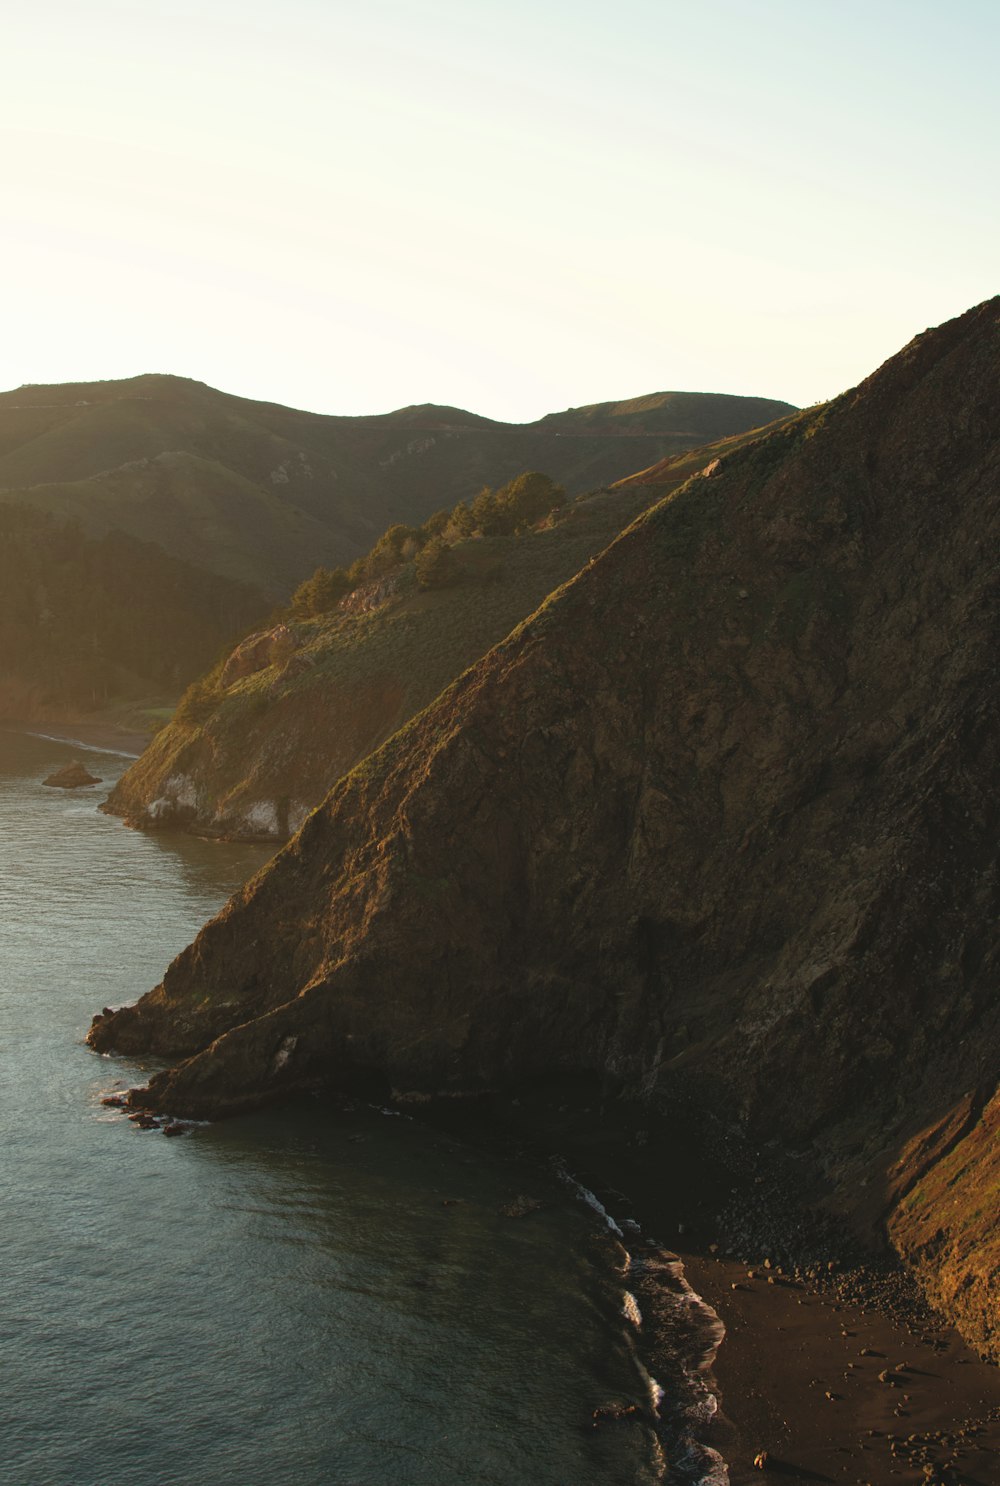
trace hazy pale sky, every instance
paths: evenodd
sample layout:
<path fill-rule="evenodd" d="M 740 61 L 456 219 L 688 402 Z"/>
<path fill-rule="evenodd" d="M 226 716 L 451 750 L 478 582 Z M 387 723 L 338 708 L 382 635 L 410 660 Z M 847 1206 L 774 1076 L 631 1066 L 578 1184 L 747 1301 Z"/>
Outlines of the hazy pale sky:
<path fill-rule="evenodd" d="M 238 393 L 326 412 L 365 413 L 431 400 L 517 421 L 572 405 L 672 388 L 770 395 L 808 404 L 851 386 L 917 332 L 1000 289 L 1000 193 L 997 189 L 999 10 L 996 0 L 687 0 L 366 0 L 87 0 L 52 0 L 6 11 L 0 97 L 0 211 L 4 297 L 0 386 L 174 372 Z"/>

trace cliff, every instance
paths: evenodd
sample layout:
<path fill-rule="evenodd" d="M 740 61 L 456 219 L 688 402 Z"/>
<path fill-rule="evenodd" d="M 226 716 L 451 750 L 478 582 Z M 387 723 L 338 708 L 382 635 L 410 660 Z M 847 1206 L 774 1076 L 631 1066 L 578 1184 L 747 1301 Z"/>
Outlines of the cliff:
<path fill-rule="evenodd" d="M 862 1228 L 887 1234 L 980 1348 L 997 1350 L 995 1125 L 1000 1053 L 997 990 L 998 541 L 1000 532 L 1000 300 L 918 338 L 859 388 L 737 452 L 650 509 L 594 562 L 334 789 L 291 844 L 216 917 L 138 1005 L 94 1019 L 92 1045 L 177 1059 L 132 1102 L 192 1115 L 230 1114 L 297 1089 L 378 1079 L 400 1093 L 461 1092 L 558 1070 L 589 1070 L 652 1100 L 702 1088 L 764 1138 L 777 1138 L 823 1178 L 829 1202 Z"/>
<path fill-rule="evenodd" d="M 742 434 L 658 465 L 654 489 L 648 480 L 577 499 L 552 514 L 538 531 L 460 541 L 451 550 L 454 571 L 447 587 L 421 591 L 409 563 L 403 572 L 366 585 L 343 600 L 334 612 L 253 635 L 236 649 L 195 709 L 182 708 L 113 790 L 105 808 L 135 826 L 233 838 L 286 840 L 339 779 L 396 731 L 599 552 L 666 489 L 674 488 L 722 451 L 747 441 Z"/>

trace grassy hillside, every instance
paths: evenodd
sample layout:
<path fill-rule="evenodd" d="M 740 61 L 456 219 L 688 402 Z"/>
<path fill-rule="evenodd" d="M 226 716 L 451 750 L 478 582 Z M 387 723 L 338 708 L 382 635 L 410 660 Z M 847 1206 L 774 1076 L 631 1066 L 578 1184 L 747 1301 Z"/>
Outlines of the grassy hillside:
<path fill-rule="evenodd" d="M 96 536 L 119 529 L 144 542 L 156 543 L 165 553 L 234 581 L 251 584 L 273 598 L 287 593 L 314 562 L 316 554 L 331 550 L 328 526 L 277 495 L 273 489 L 221 464 L 179 450 L 137 461 L 88 479 L 36 486 L 25 492 L 13 492 L 13 500 L 62 519 L 78 521 Z"/>
<path fill-rule="evenodd" d="M 472 496 L 483 483 L 500 484 L 527 468 L 545 469 L 573 494 L 612 482 L 635 469 L 705 441 L 705 426 L 724 434 L 742 431 L 788 412 L 787 405 L 760 399 L 722 398 L 700 394 L 656 394 L 630 414 L 625 428 L 587 408 L 527 425 L 506 425 L 452 408 L 419 405 L 380 416 L 353 418 L 320 415 L 235 397 L 181 377 L 148 375 L 122 381 L 54 386 L 28 386 L 0 395 L 0 499 L 76 520 L 93 536 L 119 529 L 183 559 L 283 598 L 317 564 L 348 563 L 394 522 L 420 522 L 433 511 Z"/>
<path fill-rule="evenodd" d="M 289 835 L 339 778 L 401 726 L 599 552 L 672 481 L 669 471 L 661 471 L 656 488 L 647 484 L 576 498 L 521 534 L 458 537 L 450 548 L 450 571 L 442 587 L 421 587 L 416 556 L 365 583 L 330 612 L 311 618 L 290 617 L 286 625 L 246 644 L 231 663 L 200 682 L 113 793 L 108 807 L 134 824 L 153 826 L 183 825 L 200 833 L 279 838 Z M 675 486 L 715 456 L 715 445 L 677 458 L 672 479 Z"/>

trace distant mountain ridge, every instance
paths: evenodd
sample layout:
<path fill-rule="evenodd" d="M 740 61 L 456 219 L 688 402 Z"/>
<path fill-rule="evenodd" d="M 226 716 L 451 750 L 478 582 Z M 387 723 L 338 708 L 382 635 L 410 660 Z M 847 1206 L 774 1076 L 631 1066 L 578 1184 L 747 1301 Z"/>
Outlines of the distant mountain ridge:
<path fill-rule="evenodd" d="M 120 381 L 26 386 L 0 395 L 0 498 L 78 522 L 94 537 L 116 529 L 159 546 L 176 558 L 283 598 L 319 563 L 331 566 L 353 559 L 394 522 L 417 522 L 476 493 L 483 484 L 500 484 L 526 469 L 543 469 L 574 494 L 611 483 L 636 469 L 726 433 L 738 433 L 790 413 L 791 405 L 766 399 L 671 393 L 559 413 L 526 425 L 503 424 L 459 409 L 424 404 L 362 417 L 315 414 L 226 394 L 190 378 L 150 374 Z"/>
<path fill-rule="evenodd" d="M 665 433 L 696 438 L 699 443 L 708 443 L 752 427 L 760 427 L 796 410 L 789 404 L 778 404 L 769 399 L 720 394 L 671 391 L 652 393 L 625 400 L 596 403 L 545 415 L 535 426 L 544 429 L 555 429 L 567 435 L 581 436 L 596 433 L 606 436 L 633 437 Z M 739 427 L 747 416 L 751 421 Z"/>

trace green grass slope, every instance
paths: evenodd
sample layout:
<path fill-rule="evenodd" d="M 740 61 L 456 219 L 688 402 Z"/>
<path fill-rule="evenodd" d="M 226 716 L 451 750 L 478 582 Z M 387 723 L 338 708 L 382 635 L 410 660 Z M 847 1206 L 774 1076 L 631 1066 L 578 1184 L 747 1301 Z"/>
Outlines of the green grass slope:
<path fill-rule="evenodd" d="M 329 526 L 282 498 L 272 488 L 220 463 L 178 450 L 138 460 L 87 479 L 36 486 L 25 492 L 12 492 L 12 501 L 64 520 L 78 520 L 97 536 L 121 530 L 141 541 L 154 543 L 171 556 L 233 581 L 250 584 L 273 598 L 286 594 L 316 562 L 316 555 L 331 551 Z"/>

